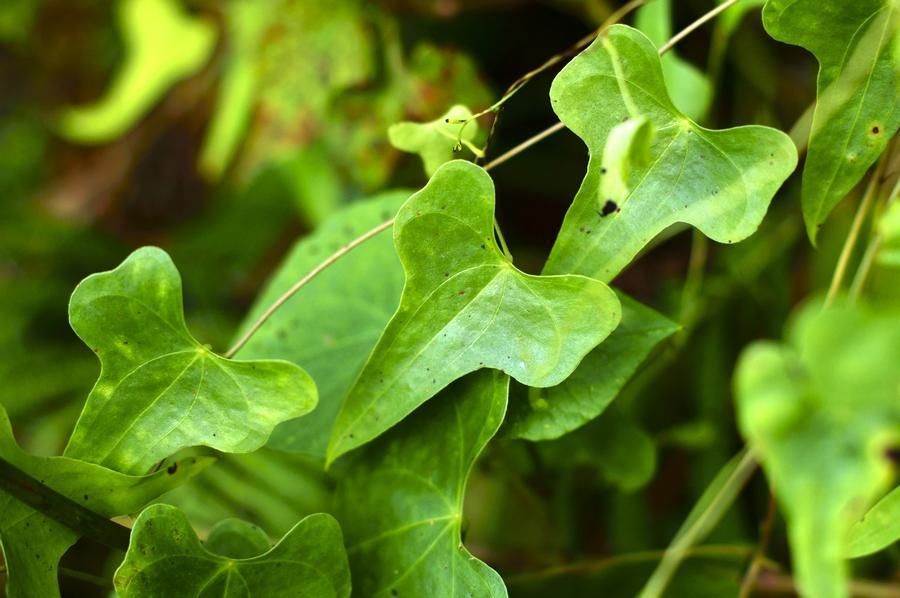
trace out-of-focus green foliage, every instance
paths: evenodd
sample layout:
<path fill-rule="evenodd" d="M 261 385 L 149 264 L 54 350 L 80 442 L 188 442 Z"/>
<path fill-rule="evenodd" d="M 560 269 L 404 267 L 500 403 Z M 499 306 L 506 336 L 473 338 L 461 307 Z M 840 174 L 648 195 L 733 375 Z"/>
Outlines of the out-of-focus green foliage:
<path fill-rule="evenodd" d="M 105 96 L 93 105 L 70 109 L 61 117 L 60 128 L 63 134 L 70 139 L 84 143 L 103 143 L 120 136 L 133 126 L 169 89 L 173 84 L 193 74 L 207 62 L 215 45 L 216 36 L 213 24 L 206 20 L 194 18 L 184 12 L 179 0 L 119 0 L 119 27 L 125 40 L 125 57 Z"/>
<path fill-rule="evenodd" d="M 401 150 L 419 154 L 423 161 L 426 174 L 430 177 L 443 164 L 453 159 L 455 154 L 465 147 L 481 158 L 482 153 L 473 143 L 478 133 L 477 121 L 473 120 L 471 111 L 466 106 L 456 105 L 436 120 L 426 123 L 403 122 L 392 125 L 388 130 L 388 136 L 392 145 Z"/>
<path fill-rule="evenodd" d="M 847 536 L 851 525 L 884 490 L 894 474 L 889 452 L 900 440 L 900 368 L 895 367 L 900 350 L 900 317 L 895 313 L 872 313 L 864 308 L 839 306 L 822 309 L 814 303 L 801 311 L 789 332 L 787 346 L 765 341 L 747 348 L 736 372 L 736 386 L 739 422 L 743 433 L 761 459 L 785 514 L 800 588 L 805 596 L 847 597 Z"/>
<path fill-rule="evenodd" d="M 0 401 L 13 423 L 0 462 L 0 582 L 10 595 L 177 595 L 190 590 L 292 596 L 307 582 L 318 595 L 377 595 L 570 595 L 708 597 L 770 594 L 792 586 L 806 597 L 896 593 L 896 342 L 900 289 L 896 146 L 897 12 L 891 0 L 740 0 L 657 57 L 671 37 L 726 0 L 651 0 L 641 7 L 623 0 L 6 0 L 0 3 Z M 222 356 L 293 284 L 320 272 L 276 310 L 230 361 Z M 141 246 L 163 247 L 184 278 L 158 250 L 144 249 L 125 263 L 134 276 L 120 298 L 109 297 L 110 270 Z M 309 377 L 288 385 L 251 368 L 257 359 L 282 372 L 308 370 L 321 398 L 313 410 Z M 123 301 L 165 308 L 175 329 L 110 305 Z M 503 272 L 479 295 L 450 284 L 496 267 Z M 73 443 L 111 468 L 58 456 L 83 410 Z M 249 364 L 252 384 L 242 405 L 226 375 Z M 77 288 L 70 327 L 66 304 L 84 277 L 106 287 L 98 304 Z M 366 422 L 369 438 L 333 425 L 341 407 Z M 204 356 L 201 368 L 159 368 L 178 350 Z M 789 313 L 831 287 L 827 312 L 810 306 L 786 328 Z M 804 218 L 824 221 L 813 249 L 806 240 Z M 338 440 L 345 454 L 325 468 L 326 448 Z M 379 369 L 393 371 L 400 383 L 384 394 Z M 764 401 L 771 391 L 785 394 L 772 410 Z M 623 23 L 591 38 L 614 15 Z M 318 560 L 329 564 L 320 576 L 305 566 Z M 277 402 L 278 417 L 253 416 Z"/>

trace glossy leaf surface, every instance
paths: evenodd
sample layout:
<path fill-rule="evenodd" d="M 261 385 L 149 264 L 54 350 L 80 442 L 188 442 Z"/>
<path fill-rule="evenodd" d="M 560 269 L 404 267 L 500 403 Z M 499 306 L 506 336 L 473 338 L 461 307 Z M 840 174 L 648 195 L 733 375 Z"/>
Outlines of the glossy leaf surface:
<path fill-rule="evenodd" d="M 315 278 L 295 297 L 278 310 L 237 355 L 243 359 L 284 358 L 306 369 L 315 380 L 319 391 L 319 401 L 314 410 L 304 417 L 283 423 L 276 428 L 268 445 L 274 448 L 324 458 L 329 436 L 341 402 L 398 305 L 403 286 L 403 272 L 389 232 L 385 232 L 349 253 Z M 337 249 L 394 215 L 410 194 L 404 190 L 382 194 L 338 212 L 311 235 L 298 241 L 261 294 L 245 319 L 244 328 L 251 325 L 281 294 Z"/>
<path fill-rule="evenodd" d="M 495 371 L 479 371 L 456 382 L 385 435 L 352 456 L 339 484 L 337 502 L 339 517 L 346 536 L 355 592 L 362 596 L 381 597 L 406 596 L 441 596 L 449 598 L 476 596 L 488 598 L 507 596 L 499 575 L 467 552 L 460 539 L 465 485 L 474 461 L 500 425 L 506 408 L 509 378 Z"/>
<path fill-rule="evenodd" d="M 128 476 L 99 466 L 64 457 L 40 457 L 27 454 L 16 443 L 5 411 L 0 407 L 0 458 L 73 501 L 105 517 L 131 513 L 195 475 L 211 463 L 210 459 L 186 460 L 174 466 L 145 477 Z M 6 595 L 12 598 L 48 597 L 58 596 L 57 568 L 59 560 L 79 536 L 77 532 L 28 505 L 0 487 L 0 542 L 7 571 Z"/>
<path fill-rule="evenodd" d="M 154 505 L 143 512 L 136 522 L 126 558 L 115 574 L 116 589 L 124 598 L 186 595 L 263 597 L 312 596 L 326 598 L 342 598 L 350 596 L 350 577 L 339 526 L 331 516 L 324 514 L 311 515 L 300 522 L 266 553 L 250 559 L 230 559 L 204 549 L 183 512 L 169 505 Z"/>
<path fill-rule="evenodd" d="M 546 274 L 578 273 L 608 282 L 624 269 L 645 245 L 666 228 L 678 222 L 690 224 L 717 242 L 728 243 L 738 242 L 756 231 L 775 193 L 797 164 L 796 150 L 787 135 L 768 127 L 748 126 L 718 131 L 701 128 L 682 114 L 670 101 L 656 48 L 643 34 L 626 26 L 616 25 L 568 64 L 554 80 L 551 90 L 551 102 L 561 121 L 587 143 L 591 156 L 586 176 L 568 212 L 545 269 Z M 602 155 L 611 131 L 626 118 L 633 117 L 634 110 L 654 124 L 657 133 L 648 166 L 632 170 L 629 194 L 610 211 L 598 209 L 599 194 L 604 170 Z"/>
<path fill-rule="evenodd" d="M 458 377 L 481 368 L 499 369 L 526 385 L 544 387 L 561 383 L 574 369 L 585 355 L 611 333 L 620 320 L 619 300 L 605 284 L 580 276 L 531 276 L 518 271 L 500 251 L 493 237 L 494 191 L 492 181 L 484 170 L 468 162 L 454 161 L 442 166 L 424 189 L 410 198 L 398 212 L 394 228 L 394 242 L 407 277 L 400 305 L 338 413 L 328 452 L 329 461 L 378 436 Z"/>
<path fill-rule="evenodd" d="M 797 582 L 804 596 L 823 598 L 847 596 L 846 538 L 850 527 L 886 489 L 893 475 L 890 453 L 900 440 L 900 372 L 895 363 L 900 351 L 900 318 L 895 314 L 870 313 L 867 309 L 838 306 L 821 312 L 819 305 L 810 305 L 800 314 L 786 346 L 764 341 L 751 346 L 742 357 L 735 375 L 740 429 L 761 460 L 787 520 Z"/>
<path fill-rule="evenodd" d="M 769 0 L 763 10 L 763 23 L 768 33 L 777 40 L 806 48 L 815 55 L 820 65 L 817 87 L 817 102 L 809 139 L 807 156 L 803 174 L 802 205 L 809 236 L 815 242 L 818 229 L 838 202 L 847 194 L 882 153 L 900 125 L 900 113 L 897 100 L 900 95 L 900 58 L 898 32 L 900 13 L 896 0 L 863 0 L 822 2 L 815 0 Z"/>
<path fill-rule="evenodd" d="M 232 361 L 219 356 L 193 338 L 185 325 L 181 297 L 181 281 L 177 270 L 165 251 L 147 246 L 134 252 L 116 270 L 92 275 L 80 283 L 70 299 L 69 320 L 76 333 L 101 359 L 101 371 L 70 440 L 65 455 L 130 473 L 145 473 L 153 464 L 185 447 L 204 445 L 226 452 L 248 452 L 263 446 L 276 424 L 310 411 L 316 403 L 316 390 L 312 379 L 296 365 L 282 361 Z"/>
<path fill-rule="evenodd" d="M 544 440 L 557 438 L 576 429 L 600 415 L 619 393 L 645 360 L 661 342 L 679 330 L 679 326 L 655 311 L 620 293 L 619 297 L 622 305 L 622 319 L 620 324 L 607 339 L 587 355 L 571 376 L 559 385 L 543 389 L 535 388 L 529 389 L 529 400 L 512 402 L 505 432 L 510 436 L 534 440 Z"/>

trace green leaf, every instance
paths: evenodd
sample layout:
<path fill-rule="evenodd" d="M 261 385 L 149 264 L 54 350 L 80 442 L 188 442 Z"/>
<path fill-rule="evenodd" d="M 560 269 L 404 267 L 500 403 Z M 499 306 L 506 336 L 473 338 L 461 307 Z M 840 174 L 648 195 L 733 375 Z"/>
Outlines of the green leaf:
<path fill-rule="evenodd" d="M 878 249 L 877 260 L 880 265 L 890 267 L 900 267 L 900 201 L 892 201 L 887 207 L 878 222 L 877 227 L 878 233 L 881 238 L 881 242 Z"/>
<path fill-rule="evenodd" d="M 316 381 L 319 391 L 319 402 L 311 413 L 302 418 L 283 423 L 276 428 L 268 445 L 275 448 L 324 458 L 329 436 L 341 402 L 398 305 L 403 285 L 403 272 L 389 233 L 383 233 L 346 255 L 310 282 L 299 295 L 276 312 L 237 355 L 243 359 L 279 358 L 288 360 L 306 369 Z M 401 205 L 411 194 L 406 191 L 395 191 L 382 194 L 344 209 L 327 221 L 313 234 L 299 241 L 274 275 L 249 312 L 241 331 L 247 328 L 288 288 L 318 265 L 328 255 L 376 225 L 394 216 Z"/>
<path fill-rule="evenodd" d="M 802 311 L 790 334 L 788 346 L 763 341 L 748 348 L 740 360 L 736 376 L 737 401 L 740 429 L 763 464 L 787 520 L 796 576 L 803 595 L 824 598 L 847 596 L 847 536 L 850 527 L 887 488 L 894 473 L 889 452 L 900 440 L 900 371 L 896 363 L 900 350 L 900 320 L 895 313 L 873 313 L 865 309 L 840 306 L 822 311 L 815 304 Z"/>
<path fill-rule="evenodd" d="M 820 65 L 817 87 L 817 102 L 812 124 L 804 170 L 801 202 L 810 239 L 815 243 L 818 230 L 833 209 L 860 180 L 868 169 L 883 152 L 900 125 L 900 113 L 897 109 L 897 99 L 900 92 L 900 58 L 897 33 L 900 17 L 896 0 L 855 0 L 851 2 L 821 2 L 814 0 L 769 0 L 763 10 L 763 25 L 772 37 L 783 42 L 803 47 L 815 55 Z"/>
<path fill-rule="evenodd" d="M 707 115 L 712 100 L 713 92 L 712 86 L 704 74 L 692 64 L 681 59 L 673 49 L 661 58 L 663 75 L 674 105 L 689 118 L 695 121 L 700 121 Z M 659 48 L 673 36 L 671 0 L 655 0 L 638 9 L 635 19 L 635 27 L 643 33 Z"/>
<path fill-rule="evenodd" d="M 619 302 L 607 285 L 581 276 L 540 277 L 527 275 L 514 268 L 497 247 L 493 232 L 494 191 L 492 181 L 484 170 L 468 162 L 454 161 L 441 166 L 424 189 L 411 197 L 397 213 L 393 239 L 407 278 L 400 305 L 338 413 L 328 452 L 328 462 L 381 434 L 457 378 L 481 368 L 500 369 L 528 386 L 554 386 L 568 377 L 585 355 L 611 333 L 620 320 Z"/>
<path fill-rule="evenodd" d="M 553 106 L 562 121 L 587 143 L 591 155 L 588 172 L 568 213 L 544 271 L 549 274 L 577 273 L 608 281 L 620 273 L 648 242 L 667 227 L 680 221 L 691 225 L 718 242 L 734 243 L 756 231 L 775 193 L 797 164 L 796 150 L 787 135 L 769 128 L 754 125 L 719 131 L 704 129 L 681 114 L 669 99 L 659 59 L 653 44 L 641 33 L 626 26 L 616 25 L 566 66 L 554 80 L 550 93 Z M 614 127 L 633 115 L 634 109 L 655 125 L 657 135 L 648 166 L 632 170 L 627 198 L 604 216 L 596 205 L 603 178 L 603 150 Z"/>
<path fill-rule="evenodd" d="M 602 474 L 605 480 L 626 492 L 634 492 L 649 482 L 656 468 L 656 448 L 652 437 L 618 409 L 604 411 L 602 416 L 576 431 L 554 440 L 537 444 L 537 449 L 543 461 L 557 470 L 586 466 L 594 468 Z"/>
<path fill-rule="evenodd" d="M 342 474 L 336 497 L 337 511 L 346 536 L 355 592 L 362 596 L 506 597 L 504 583 L 497 573 L 468 553 L 460 539 L 465 484 L 474 462 L 501 423 L 506 408 L 509 378 L 494 371 L 480 371 L 455 382 L 437 397 L 386 434 L 349 459 L 349 466 Z"/>
<path fill-rule="evenodd" d="M 511 406 L 506 429 L 509 436 L 534 440 L 544 440 L 556 438 L 574 430 L 600 415 L 614 399 L 657 345 L 679 330 L 679 326 L 655 311 L 620 293 L 619 297 L 622 307 L 622 319 L 620 324 L 607 339 L 587 355 L 571 376 L 559 385 L 545 389 L 529 388 L 529 401 L 515 401 Z"/>
<path fill-rule="evenodd" d="M 900 489 L 895 488 L 871 508 L 862 519 L 855 523 L 849 530 L 846 556 L 851 559 L 869 555 L 884 549 L 900 540 Z"/>
<path fill-rule="evenodd" d="M 210 531 L 204 545 L 207 550 L 217 555 L 232 559 L 247 559 L 259 556 L 271 548 L 268 537 L 262 529 L 255 525 L 239 519 L 231 518 L 218 522 Z"/>
<path fill-rule="evenodd" d="M 115 472 L 100 466 L 64 457 L 38 457 L 27 454 L 16 444 L 6 412 L 0 406 L 0 458 L 59 493 L 104 517 L 109 517 L 131 513 L 195 475 L 210 464 L 212 459 L 190 459 L 148 476 L 134 477 Z M 21 501 L 0 486 L 0 540 L 7 570 L 6 595 L 11 598 L 48 597 L 58 596 L 57 570 L 59 559 L 79 537 L 78 533 Z"/>
<path fill-rule="evenodd" d="M 203 547 L 183 512 L 169 505 L 154 505 L 145 510 L 136 521 L 126 558 L 115 574 L 115 587 L 123 598 L 190 595 L 255 596 L 312 596 L 326 598 L 348 597 L 350 593 L 350 575 L 339 526 L 333 518 L 326 514 L 311 515 L 302 520 L 265 554 L 249 559 L 233 559 L 214 554 Z"/>
<path fill-rule="evenodd" d="M 66 455 L 129 473 L 143 473 L 158 461 L 185 447 L 204 445 L 226 452 L 251 452 L 264 444 L 276 424 L 311 411 L 317 401 L 314 381 L 298 366 L 282 361 L 233 361 L 218 356 L 190 336 L 184 321 L 179 273 L 167 254 L 158 248 L 148 247 L 135 251 L 115 270 L 90 276 L 80 283 L 71 297 L 69 313 L 71 325 L 80 338 L 97 353 L 102 365 L 100 377 L 91 393 L 66 449 Z"/>
<path fill-rule="evenodd" d="M 128 130 L 151 108 L 157 103 L 174 84 L 198 71 L 208 60 L 215 46 L 217 35 L 213 22 L 189 15 L 181 5 L 180 0 L 122 0 L 118 9 L 119 26 L 125 41 L 125 60 L 105 95 L 96 104 L 70 109 L 64 113 L 60 122 L 60 132 L 69 139 L 80 143 L 103 143 L 120 136 Z"/>
<path fill-rule="evenodd" d="M 476 121 L 467 122 L 472 118 L 472 113 L 466 106 L 456 105 L 436 120 L 426 123 L 403 122 L 392 125 L 388 130 L 389 141 L 398 150 L 419 154 L 423 161 L 426 174 L 430 177 L 441 165 L 454 159 L 455 155 L 464 145 L 477 156 L 483 155 L 473 143 L 478 133 L 478 126 Z"/>

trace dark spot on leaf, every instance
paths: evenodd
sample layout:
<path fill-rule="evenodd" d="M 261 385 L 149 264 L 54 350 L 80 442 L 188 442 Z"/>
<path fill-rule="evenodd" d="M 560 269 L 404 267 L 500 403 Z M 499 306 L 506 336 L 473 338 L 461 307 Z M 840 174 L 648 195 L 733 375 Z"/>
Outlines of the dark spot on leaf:
<path fill-rule="evenodd" d="M 392 588 L 391 591 L 391 595 L 393 596 L 397 596 L 399 595 L 397 590 L 394 588 Z"/>
<path fill-rule="evenodd" d="M 166 472 L 170 475 L 172 475 L 176 473 L 178 468 L 178 463 L 174 463 L 168 467 Z"/>
<path fill-rule="evenodd" d="M 464 290 L 460 290 L 458 293 L 458 295 L 464 295 L 465 293 L 465 291 Z"/>
<path fill-rule="evenodd" d="M 878 135 L 880 132 L 880 127 L 876 125 L 872 127 L 871 132 L 876 135 Z"/>
<path fill-rule="evenodd" d="M 607 174 L 608 170 L 606 169 L 608 168 L 602 167 L 600 172 L 602 173 L 600 174 Z"/>
<path fill-rule="evenodd" d="M 88 501 L 89 499 L 89 495 L 85 494 L 83 496 L 84 501 Z"/>
<path fill-rule="evenodd" d="M 432 384 L 436 384 L 436 379 L 433 378 L 432 383 Z"/>
<path fill-rule="evenodd" d="M 448 272 L 444 272 L 444 277 L 449 277 L 449 273 Z"/>
<path fill-rule="evenodd" d="M 889 460 L 895 463 L 900 463 L 900 447 L 891 447 L 885 450 L 885 457 Z"/>
<path fill-rule="evenodd" d="M 485 243 L 484 245 L 482 242 L 481 247 L 481 249 L 484 249 L 482 250 L 486 249 Z"/>
<path fill-rule="evenodd" d="M 603 206 L 601 213 L 601 217 L 605 217 L 617 211 L 618 211 L 618 206 L 614 200 L 608 199 Z"/>

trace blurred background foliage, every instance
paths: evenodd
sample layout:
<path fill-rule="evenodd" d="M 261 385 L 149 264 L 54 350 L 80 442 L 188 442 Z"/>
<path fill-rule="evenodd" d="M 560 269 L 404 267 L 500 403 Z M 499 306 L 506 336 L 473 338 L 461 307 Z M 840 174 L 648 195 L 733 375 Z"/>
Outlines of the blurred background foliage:
<path fill-rule="evenodd" d="M 42 454 L 59 453 L 98 371 L 98 363 L 66 323 L 68 296 L 83 276 L 113 267 L 133 248 L 152 243 L 168 250 L 182 274 L 189 327 L 203 342 L 224 350 L 263 284 L 293 244 L 341 207 L 387 189 L 420 187 L 426 181 L 419 158 L 391 148 L 386 130 L 397 121 L 431 121 L 458 103 L 477 111 L 492 104 L 513 81 L 586 35 L 623 4 L 615 0 L 183 0 L 3 0 L 0 6 L 0 395 L 24 447 Z M 699 495 L 740 446 L 732 405 L 732 372 L 740 349 L 755 338 L 779 338 L 788 314 L 801 298 L 826 286 L 852 215 L 852 204 L 843 203 L 823 231 L 818 252 L 806 242 L 799 210 L 799 176 L 778 195 L 759 233 L 738 246 L 711 246 L 703 284 L 689 276 L 692 235 L 670 234 L 616 281 L 617 286 L 680 322 L 685 329 L 652 357 L 607 414 L 559 441 L 540 445 L 502 439 L 491 444 L 470 482 L 465 540 L 471 551 L 504 574 L 512 595 L 588 595 L 609 587 L 638 589 Z M 702 123 L 717 127 L 758 122 L 789 131 L 815 98 L 816 63 L 807 52 L 772 41 L 761 28 L 758 1 L 746 0 L 684 41 L 667 60 L 673 96 Z M 312 462 L 270 448 L 251 455 L 225 457 L 193 483 L 164 498 L 184 508 L 201 534 L 219 519 L 235 516 L 251 520 L 276 538 L 307 513 L 327 508 L 333 482 Z M 538 272 L 586 168 L 587 152 L 576 136 L 563 131 L 491 172 L 498 187 L 498 218 L 521 269 Z M 703 549 L 682 569 L 669 592 L 674 596 L 734 595 L 766 509 L 768 490 L 758 478 Z M 553 69 L 530 82 L 494 117 L 482 119 L 480 144 L 493 124 L 488 159 L 556 122 L 547 97 Z M 645 16 L 645 30 L 658 43 L 713 6 L 711 0 L 672 0 L 672 15 Z M 63 566 L 101 574 L 100 549 L 83 541 L 71 551 Z M 897 276 L 879 270 L 869 289 L 875 300 L 897 300 Z M 862 573 L 890 571 L 897 552 L 858 562 Z M 783 531 L 778 530 L 769 555 L 787 562 Z M 88 592 L 86 581 L 64 577 L 63 592 Z M 685 78 L 696 81 L 686 90 L 676 89 Z"/>

